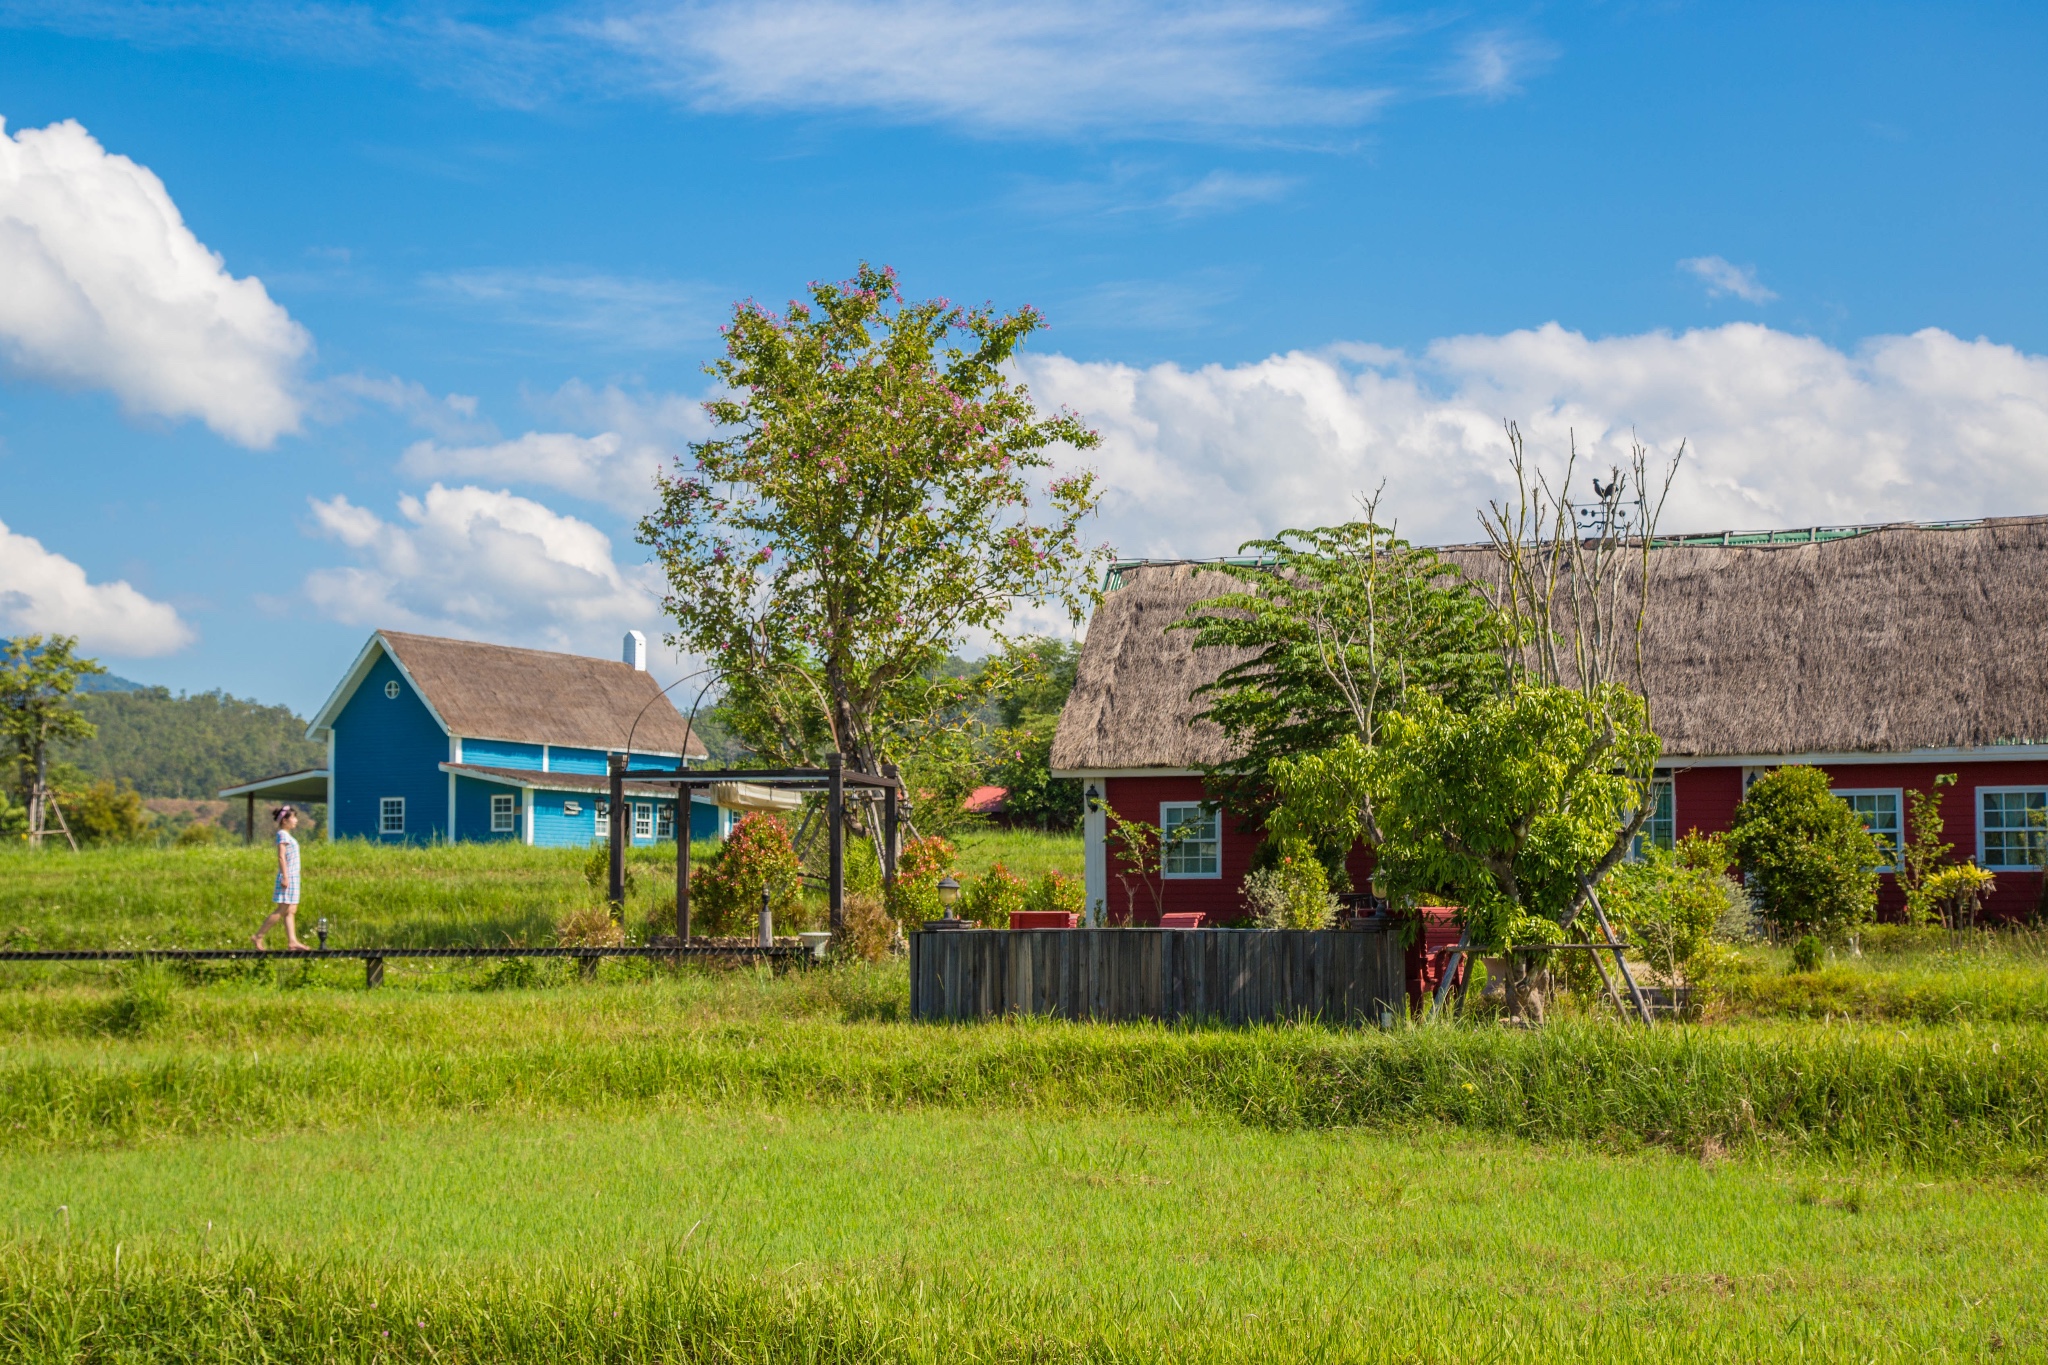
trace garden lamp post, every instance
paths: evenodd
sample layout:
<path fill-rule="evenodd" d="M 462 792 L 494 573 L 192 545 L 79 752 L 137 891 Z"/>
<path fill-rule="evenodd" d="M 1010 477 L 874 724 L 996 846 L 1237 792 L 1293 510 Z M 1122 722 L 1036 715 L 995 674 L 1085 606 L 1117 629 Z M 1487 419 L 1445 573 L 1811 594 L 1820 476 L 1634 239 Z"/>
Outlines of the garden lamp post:
<path fill-rule="evenodd" d="M 316 927 L 316 932 L 319 942 L 321 951 L 326 951 L 329 932 L 329 922 L 326 916 L 321 916 L 317 922 Z"/>
<path fill-rule="evenodd" d="M 770 888 L 764 885 L 761 895 L 758 926 L 758 934 L 759 946 L 764 947 L 773 947 L 773 925 Z"/>
<path fill-rule="evenodd" d="M 960 884 L 952 875 L 948 874 L 937 883 L 937 891 L 943 908 L 944 918 L 951 920 L 957 919 L 956 906 L 961 889 Z"/>

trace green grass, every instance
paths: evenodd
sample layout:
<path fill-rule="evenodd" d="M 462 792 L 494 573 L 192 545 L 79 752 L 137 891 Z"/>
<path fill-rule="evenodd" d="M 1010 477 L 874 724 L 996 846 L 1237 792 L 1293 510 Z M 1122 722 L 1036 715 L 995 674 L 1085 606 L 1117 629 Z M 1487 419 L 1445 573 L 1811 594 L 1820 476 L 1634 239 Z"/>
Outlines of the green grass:
<path fill-rule="evenodd" d="M 1217 1119 L 842 1112 L 778 1107 L 548 1123 L 483 1119 L 302 1138 L 222 1137 L 163 1149 L 0 1159 L 13 1236 L 0 1259 L 0 1341 L 12 1359 L 184 1358 L 203 1345 L 208 1359 L 859 1360 L 1884 1360 L 2048 1351 L 2043 1192 L 1789 1171 L 1650 1155 L 1624 1157 L 1458 1136 L 1258 1131 Z"/>
<path fill-rule="evenodd" d="M 1837 947 L 1819 971 L 1791 972 L 1789 949 L 1747 948 L 1735 968 L 1721 972 L 1714 983 L 1720 1014 L 1754 1018 L 1908 1020 L 1926 1023 L 1979 1022 L 2048 1022 L 2048 932 L 2036 929 L 1984 931 L 1962 935 L 1885 926 L 1863 935 L 1859 953 Z"/>
<path fill-rule="evenodd" d="M 1010 830 L 987 828 L 961 834 L 955 841 L 960 853 L 960 871 L 962 875 L 979 875 L 999 861 L 1018 876 L 1034 879 L 1048 870 L 1060 870 L 1076 877 L 1081 876 L 1084 855 L 1082 839 L 1078 832 L 1046 833 L 1030 830 Z"/>

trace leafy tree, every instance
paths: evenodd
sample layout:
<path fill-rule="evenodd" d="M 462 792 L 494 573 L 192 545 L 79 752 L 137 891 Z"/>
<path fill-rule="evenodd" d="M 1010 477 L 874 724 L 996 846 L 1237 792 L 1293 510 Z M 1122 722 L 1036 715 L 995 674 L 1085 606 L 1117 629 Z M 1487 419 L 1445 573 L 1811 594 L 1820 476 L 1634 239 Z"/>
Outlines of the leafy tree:
<path fill-rule="evenodd" d="M 1006 788 L 1006 812 L 1013 821 L 1055 829 L 1072 829 L 1082 818 L 1081 784 L 1077 780 L 1052 778 L 1049 755 L 1062 709 L 1074 685 L 1080 646 L 1075 642 L 1042 636 L 1012 643 L 1005 664 L 1009 671 L 1003 690 L 994 698 L 997 726 L 986 740 L 990 758 L 985 774 L 989 782 Z"/>
<path fill-rule="evenodd" d="M 130 782 L 142 796 L 209 799 L 223 787 L 275 773 L 326 765 L 325 747 L 304 737 L 306 721 L 284 705 L 268 705 L 216 691 L 179 696 L 160 686 L 119 691 L 80 691 L 76 710 L 96 728 L 93 740 L 63 745 L 60 752 L 90 778 Z"/>
<path fill-rule="evenodd" d="M 150 820 L 140 796 L 131 785 L 103 779 L 80 791 L 66 791 L 64 802 L 71 831 L 80 842 L 93 844 L 130 843 L 141 839 L 148 833 Z"/>
<path fill-rule="evenodd" d="M 1869 920 L 1874 912 L 1878 882 L 1876 869 L 1888 860 L 1858 814 L 1832 793 L 1827 775 L 1816 767 L 1794 765 L 1778 768 L 1754 781 L 1738 807 L 1727 841 L 1765 917 L 1783 932 L 1836 937 Z"/>
<path fill-rule="evenodd" d="M 1729 862 L 1723 839 L 1694 833 L 1681 838 L 1672 850 L 1646 845 L 1640 860 L 1618 866 L 1604 884 L 1605 903 L 1621 936 L 1636 944 L 1654 971 L 1672 986 L 1685 983 L 1710 949 L 1713 931 L 1743 894 L 1726 876 Z"/>
<path fill-rule="evenodd" d="M 18 790 L 27 809 L 26 832 L 30 845 L 39 847 L 47 827 L 50 796 L 49 769 L 53 746 L 92 739 L 95 727 L 77 712 L 75 694 L 81 678 L 107 672 L 97 661 L 76 655 L 77 637 L 30 635 L 7 639 L 0 651 L 0 736 L 14 742 Z"/>
<path fill-rule="evenodd" d="M 1958 782 L 1958 773 L 1937 774 L 1931 792 L 1907 790 L 1907 840 L 1898 857 L 1896 880 L 1906 900 L 1906 915 L 1909 923 L 1929 923 L 1941 917 L 1936 895 L 1929 890 L 1929 881 L 1948 865 L 1953 843 L 1940 841 L 1946 824 L 1940 809 L 1941 790 Z"/>
<path fill-rule="evenodd" d="M 1503 677 L 1496 617 L 1479 591 L 1429 549 L 1412 546 L 1375 520 L 1377 502 L 1370 502 L 1367 521 L 1310 530 L 1291 530 L 1238 547 L 1255 563 L 1217 566 L 1244 585 L 1239 590 L 1196 603 L 1174 628 L 1195 631 L 1195 648 L 1232 650 L 1245 656 L 1196 692 L 1205 702 L 1201 716 L 1218 724 L 1241 756 L 1212 770 L 1207 785 L 1235 815 L 1259 822 L 1272 810 L 1270 767 L 1279 760 L 1328 749 L 1348 735 L 1370 749 L 1385 715 L 1417 688 L 1463 710 L 1498 689 Z M 1330 849 L 1327 836 L 1304 830 L 1320 844 L 1325 861 L 1341 863 L 1342 850 Z"/>
<path fill-rule="evenodd" d="M 892 272 L 863 265 L 849 282 L 817 285 L 780 315 L 750 301 L 737 306 L 725 331 L 726 355 L 709 367 L 728 394 L 706 405 L 721 433 L 691 448 L 691 461 L 659 479 L 660 509 L 642 521 L 639 535 L 665 568 L 674 644 L 707 657 L 723 684 L 726 713 L 743 743 L 770 762 L 803 761 L 832 746 L 869 772 L 887 757 L 901 762 L 923 731 L 975 701 L 974 685 L 936 673 L 950 646 L 970 630 L 997 634 L 1015 602 L 1060 601 L 1077 622 L 1092 600 L 1093 570 L 1103 552 L 1083 548 L 1078 527 L 1099 500 L 1090 474 L 1045 478 L 1055 446 L 1092 447 L 1098 437 L 1066 410 L 1042 417 L 1006 366 L 1042 319 L 1029 307 L 1007 315 L 939 300 L 905 302 Z M 1033 517 L 1034 485 L 1043 481 L 1044 520 Z"/>

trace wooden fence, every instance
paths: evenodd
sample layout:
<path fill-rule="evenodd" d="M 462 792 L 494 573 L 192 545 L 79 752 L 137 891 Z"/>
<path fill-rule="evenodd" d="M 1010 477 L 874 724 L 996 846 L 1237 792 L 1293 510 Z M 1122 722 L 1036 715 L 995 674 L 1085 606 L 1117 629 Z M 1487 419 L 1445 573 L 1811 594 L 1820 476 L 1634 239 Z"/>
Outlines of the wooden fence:
<path fill-rule="evenodd" d="M 916 932 L 910 939 L 912 1017 L 924 1020 L 978 1019 L 1010 1013 L 1043 1014 L 1072 1019 L 1205 1019 L 1238 1024 L 1311 1017 L 1332 1021 L 1385 1023 L 1407 1009 L 1399 931 L 1174 930 L 1119 928 L 1088 930 L 952 930 Z"/>

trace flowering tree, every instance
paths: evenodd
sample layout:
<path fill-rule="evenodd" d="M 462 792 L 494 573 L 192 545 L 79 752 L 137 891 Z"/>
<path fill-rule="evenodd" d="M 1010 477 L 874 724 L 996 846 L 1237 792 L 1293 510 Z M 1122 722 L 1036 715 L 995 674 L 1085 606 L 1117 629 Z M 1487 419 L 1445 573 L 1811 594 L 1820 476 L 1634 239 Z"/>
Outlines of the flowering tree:
<path fill-rule="evenodd" d="M 1091 602 L 1099 552 L 1081 546 L 1078 526 L 1099 500 L 1091 473 L 1048 478 L 1053 447 L 1091 448 L 1099 439 L 1071 412 L 1041 416 L 1005 366 L 1042 318 L 1029 307 L 1007 315 L 937 300 L 905 302 L 892 272 L 863 265 L 848 282 L 816 285 L 782 314 L 742 302 L 725 330 L 726 355 L 708 368 L 728 390 L 706 408 L 721 430 L 660 481 L 661 507 L 639 529 L 667 572 L 673 643 L 706 656 L 722 680 L 732 721 L 753 750 L 774 761 L 798 762 L 835 747 L 866 772 L 900 753 L 906 733 L 960 711 L 965 683 L 935 675 L 948 646 L 970 630 L 997 634 L 1013 603 L 1059 601 L 1077 623 Z"/>

